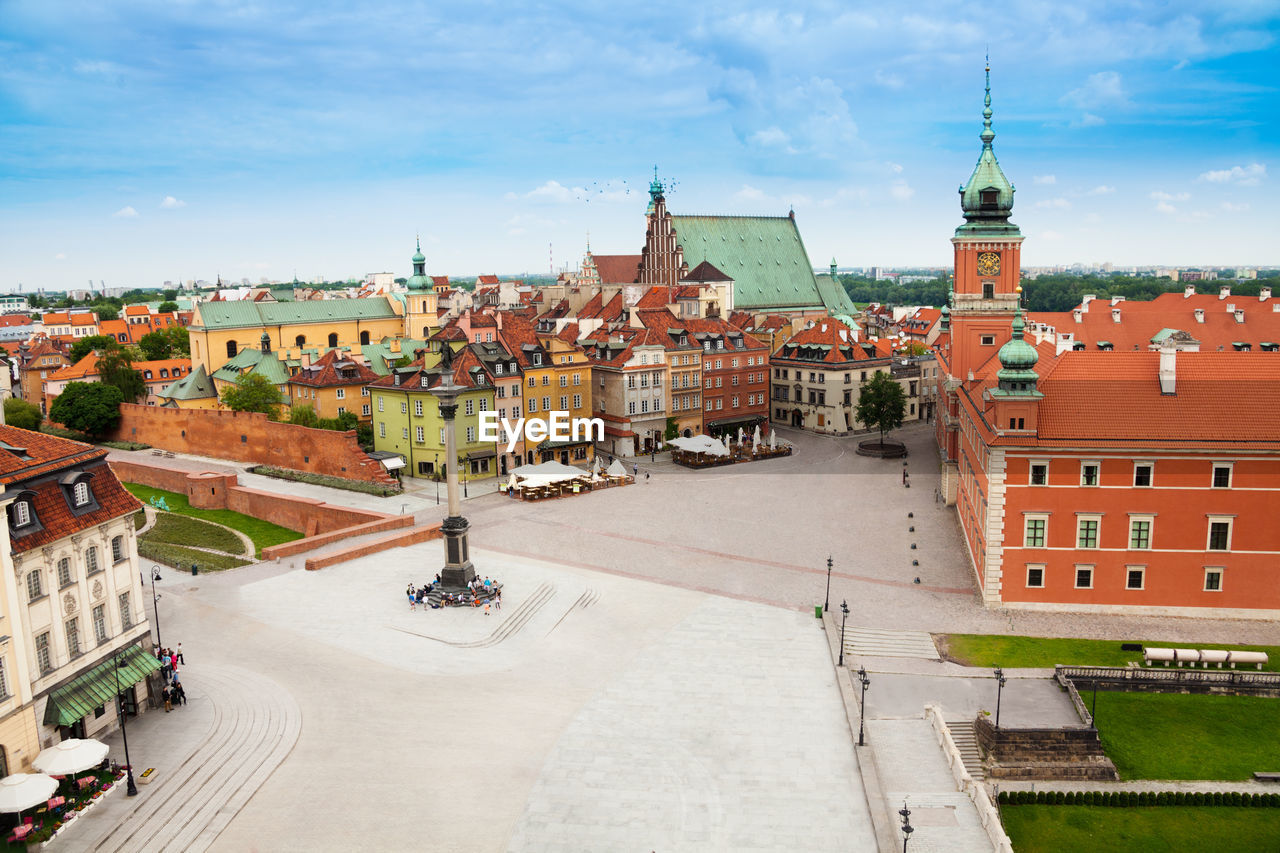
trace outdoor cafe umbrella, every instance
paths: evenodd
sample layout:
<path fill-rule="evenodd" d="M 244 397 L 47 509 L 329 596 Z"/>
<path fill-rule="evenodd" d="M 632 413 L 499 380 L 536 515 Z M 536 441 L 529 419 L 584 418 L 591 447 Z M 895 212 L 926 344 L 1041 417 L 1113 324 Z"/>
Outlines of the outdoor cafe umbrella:
<path fill-rule="evenodd" d="M 753 438 L 753 453 L 758 452 L 761 444 L 761 432 L 760 427 L 758 424 L 755 428 Z"/>
<path fill-rule="evenodd" d="M 508 485 L 508 490 L 514 490 L 517 488 L 517 484 L 516 475 L 512 473 L 509 480 Z"/>
<path fill-rule="evenodd" d="M 739 426 L 737 434 L 737 442 L 740 446 L 743 442 L 744 438 L 744 432 L 741 426 L 740 428 Z"/>
<path fill-rule="evenodd" d="M 776 430 L 770 430 L 769 446 L 771 450 L 776 450 Z"/>
<path fill-rule="evenodd" d="M 97 740 L 72 738 L 42 750 L 32 762 L 34 768 L 43 773 L 60 776 L 76 774 L 101 764 L 108 754 L 108 745 Z"/>
<path fill-rule="evenodd" d="M 18 773 L 6 777 L 0 780 L 0 813 L 19 812 L 47 802 L 56 790 L 58 784 L 56 780 L 47 775 Z"/>

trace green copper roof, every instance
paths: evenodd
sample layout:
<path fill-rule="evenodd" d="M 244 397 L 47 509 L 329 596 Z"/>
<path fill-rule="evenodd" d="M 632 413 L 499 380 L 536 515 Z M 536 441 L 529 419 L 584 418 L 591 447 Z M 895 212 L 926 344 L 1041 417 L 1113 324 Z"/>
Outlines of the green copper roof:
<path fill-rule="evenodd" d="M 1034 369 L 1038 361 L 1038 351 L 1024 340 L 1025 326 L 1020 305 L 1012 323 L 1012 338 L 1001 347 L 997 354 L 1002 366 L 997 375 L 1000 390 L 1007 394 L 1011 392 L 1035 392 L 1035 384 L 1039 378 Z"/>
<path fill-rule="evenodd" d="M 171 384 L 159 395 L 167 399 L 190 400 L 211 398 L 217 396 L 214 386 L 202 365 L 197 365 L 189 374 Z"/>
<path fill-rule="evenodd" d="M 400 339 L 401 353 L 392 353 L 390 347 L 389 338 L 380 343 L 365 345 L 360 348 L 371 370 L 381 376 L 389 375 L 390 371 L 386 365 L 389 362 L 394 362 L 404 357 L 414 360 L 414 351 L 420 349 L 432 349 L 425 340 Z"/>
<path fill-rule="evenodd" d="M 162 667 L 159 660 L 136 645 L 127 648 L 121 653 L 119 670 L 115 668 L 116 658 L 112 657 L 68 683 L 51 692 L 45 710 L 43 724 L 53 726 L 72 726 L 97 708 L 114 700 L 118 692 L 137 683 Z"/>
<path fill-rule="evenodd" d="M 242 350 L 234 357 L 226 362 L 212 374 L 214 379 L 233 382 L 241 375 L 246 373 L 262 375 L 274 385 L 282 386 L 287 383 L 290 375 L 285 365 L 281 363 L 276 353 L 264 353 L 259 349 L 247 348 Z"/>
<path fill-rule="evenodd" d="M 690 269 L 707 260 L 735 281 L 734 308 L 748 311 L 773 308 L 823 308 L 832 313 L 857 313 L 843 288 L 828 276 L 816 277 L 794 219 L 788 217 L 704 216 L 672 216 L 672 223 Z"/>
<path fill-rule="evenodd" d="M 416 245 L 416 249 L 415 253 L 412 257 L 412 261 L 414 273 L 408 280 L 406 285 L 409 290 L 424 290 L 431 289 L 431 284 L 425 273 L 425 256 L 421 251 L 419 240 Z"/>
<path fill-rule="evenodd" d="M 995 134 L 991 127 L 990 66 L 986 70 L 986 87 L 983 110 L 984 128 L 980 135 L 983 145 L 977 164 L 967 184 L 960 188 L 962 210 L 967 221 L 957 229 L 957 234 L 974 233 L 1018 233 L 1017 227 L 1008 222 L 1013 206 L 1015 189 L 1004 174 L 997 160 L 992 144 Z"/>
<path fill-rule="evenodd" d="M 191 325 L 196 328 L 213 329 L 256 328 L 267 326 L 380 319 L 392 319 L 398 317 L 385 296 L 361 299 L 339 299 L 281 303 L 258 303 L 246 301 L 218 302 L 206 302 L 198 306 L 197 316 Z"/>

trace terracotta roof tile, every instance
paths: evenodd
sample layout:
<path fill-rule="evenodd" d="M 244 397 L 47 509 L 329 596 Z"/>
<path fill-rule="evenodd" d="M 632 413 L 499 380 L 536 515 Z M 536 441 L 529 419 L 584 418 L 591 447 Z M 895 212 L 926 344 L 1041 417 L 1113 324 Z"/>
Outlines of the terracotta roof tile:
<path fill-rule="evenodd" d="M 638 255 L 592 255 L 602 284 L 623 284 L 637 282 L 642 256 Z"/>

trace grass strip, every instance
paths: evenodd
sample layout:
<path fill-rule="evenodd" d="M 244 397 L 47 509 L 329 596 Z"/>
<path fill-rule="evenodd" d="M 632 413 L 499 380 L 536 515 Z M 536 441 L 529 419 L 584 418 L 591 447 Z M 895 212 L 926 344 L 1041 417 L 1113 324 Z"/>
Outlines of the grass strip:
<path fill-rule="evenodd" d="M 230 530 L 193 517 L 171 513 L 158 512 L 156 525 L 142 537 L 148 541 L 201 548 L 210 548 L 238 556 L 245 556 L 245 547 L 243 541 Z"/>
<path fill-rule="evenodd" d="M 222 570 L 249 565 L 249 561 L 226 554 L 205 552 L 170 544 L 151 541 L 138 541 L 138 555 L 146 560 L 157 561 L 185 571 L 194 563 L 203 571 L 214 570 Z"/>
<path fill-rule="evenodd" d="M 1120 650 L 1122 642 L 1140 643 L 1145 646 L 1260 651 L 1267 652 L 1270 658 L 1263 671 L 1280 671 L 1280 646 L 1235 645 L 1209 642 L 1194 643 L 1166 641 L 1069 639 L 1002 635 L 949 634 L 941 636 L 947 655 L 958 663 L 975 667 L 1051 668 L 1055 665 L 1125 666 L 1129 661 L 1142 661 L 1142 652 Z"/>
<path fill-rule="evenodd" d="M 1280 849 L 1280 810 L 1242 807 L 1158 807 L 1112 808 L 1092 806 L 1022 806 L 1001 808 L 1002 821 L 1017 853 L 1058 853 L 1065 850 L 1104 850 L 1108 853 L 1152 853 L 1156 851 L 1213 851 L 1217 853 L 1251 853 L 1255 851 Z"/>
<path fill-rule="evenodd" d="M 260 558 L 262 549 L 275 545 L 303 538 L 303 534 L 269 522 L 229 510 L 206 510 L 191 507 L 185 495 L 132 483 L 123 483 L 125 487 L 136 497 L 145 503 L 149 503 L 152 497 L 163 497 L 170 511 L 177 514 L 207 520 L 230 527 L 247 535 L 254 543 L 256 557 Z"/>

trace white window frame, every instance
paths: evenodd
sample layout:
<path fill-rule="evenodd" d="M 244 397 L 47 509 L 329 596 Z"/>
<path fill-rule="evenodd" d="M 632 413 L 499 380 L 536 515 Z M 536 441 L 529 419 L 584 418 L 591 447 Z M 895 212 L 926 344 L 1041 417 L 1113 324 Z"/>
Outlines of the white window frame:
<path fill-rule="evenodd" d="M 73 502 L 76 507 L 83 507 L 90 503 L 91 497 L 88 483 L 82 480 L 74 484 L 73 489 Z"/>
<path fill-rule="evenodd" d="M 1212 515 L 1207 516 L 1206 539 L 1206 543 L 1205 550 L 1220 553 L 1228 552 L 1232 550 L 1232 544 L 1234 529 L 1234 516 Z M 1214 549 L 1210 548 L 1213 526 L 1216 523 L 1225 523 L 1227 526 L 1227 540 L 1225 549 Z"/>
<path fill-rule="evenodd" d="M 1222 592 L 1225 585 L 1225 567 L 1213 566 L 1215 567 L 1205 567 L 1204 580 L 1202 591 L 1209 592 Z M 1218 583 L 1216 588 L 1210 588 L 1209 583 L 1210 575 L 1216 575 Z"/>
<path fill-rule="evenodd" d="M 345 388 L 336 388 L 336 399 L 345 399 Z"/>
<path fill-rule="evenodd" d="M 1077 564 L 1073 567 L 1075 575 L 1073 579 L 1075 589 L 1093 589 L 1096 570 L 1096 565 L 1092 564 Z M 1080 585 L 1080 571 L 1089 571 L 1089 583 L 1084 586 Z"/>
<path fill-rule="evenodd" d="M 1093 488 L 1100 486 L 1101 476 L 1101 468 L 1100 461 L 1096 460 L 1082 460 L 1080 464 L 1080 469 L 1079 486 Z M 1095 476 L 1095 482 L 1091 484 L 1086 483 L 1086 469 L 1091 466 L 1096 469 Z"/>
<path fill-rule="evenodd" d="M 420 399 L 414 399 L 414 415 L 421 418 L 424 414 L 424 401 Z"/>
<path fill-rule="evenodd" d="M 1210 487 L 1220 489 L 1228 489 L 1232 488 L 1234 476 L 1233 466 L 1233 462 L 1214 462 L 1212 466 Z M 1216 479 L 1216 474 L 1218 470 L 1224 468 L 1227 470 L 1227 484 L 1224 486 L 1217 486 L 1213 484 Z"/>
<path fill-rule="evenodd" d="M 1079 550 L 1098 550 L 1101 546 L 1101 522 L 1102 518 L 1101 514 L 1081 513 L 1076 516 L 1077 526 L 1075 536 L 1075 548 Z M 1085 546 L 1080 544 L 1081 538 L 1081 524 L 1091 521 L 1096 522 L 1095 533 L 1095 542 L 1093 546 Z"/>
<path fill-rule="evenodd" d="M 1045 459 L 1033 459 L 1029 461 L 1028 474 L 1028 485 L 1039 487 L 1043 487 L 1048 486 L 1049 460 Z M 1038 466 L 1044 466 L 1045 482 L 1041 484 L 1035 483 L 1034 478 L 1035 468 Z"/>
<path fill-rule="evenodd" d="M 386 423 L 382 421 L 378 422 L 379 432 L 379 438 L 386 438 Z"/>
<path fill-rule="evenodd" d="M 1047 548 L 1049 513 L 1024 513 L 1023 518 L 1023 548 Z M 1043 536 L 1043 542 L 1038 545 L 1033 545 L 1028 542 L 1028 532 L 1029 523 L 1033 521 L 1044 521 Z"/>
<path fill-rule="evenodd" d="M 24 499 L 16 502 L 14 506 L 14 510 L 15 528 L 22 528 L 32 523 L 32 516 L 30 502 Z"/>
<path fill-rule="evenodd" d="M 1045 582 L 1047 570 L 1046 564 L 1040 563 L 1026 564 L 1025 584 L 1027 588 L 1038 589 L 1043 589 L 1045 586 Z M 1031 581 L 1031 572 L 1037 570 L 1040 572 L 1040 584 L 1033 584 Z"/>
<path fill-rule="evenodd" d="M 475 413 L 475 403 L 474 398 L 467 398 L 464 403 L 464 411 L 466 416 L 473 416 Z"/>
<path fill-rule="evenodd" d="M 1128 543 L 1127 548 L 1130 550 L 1151 550 L 1154 533 L 1154 528 L 1155 514 L 1130 514 L 1129 519 Z M 1133 545 L 1133 541 L 1134 525 L 1137 523 L 1148 523 L 1148 528 L 1147 543 L 1146 548 Z"/>
<path fill-rule="evenodd" d="M 1125 591 L 1140 591 L 1145 590 L 1145 574 L 1147 567 L 1146 565 L 1125 565 Z M 1130 585 L 1130 575 L 1134 572 L 1139 572 L 1141 580 L 1139 586 L 1134 586 Z"/>
<path fill-rule="evenodd" d="M 417 443 L 425 443 L 425 428 L 421 425 L 415 427 L 415 434 Z"/>
<path fill-rule="evenodd" d="M 1154 485 L 1154 462 L 1148 461 L 1134 461 L 1133 488 L 1152 488 Z M 1138 485 L 1137 481 L 1139 469 L 1148 469 L 1148 485 Z"/>

